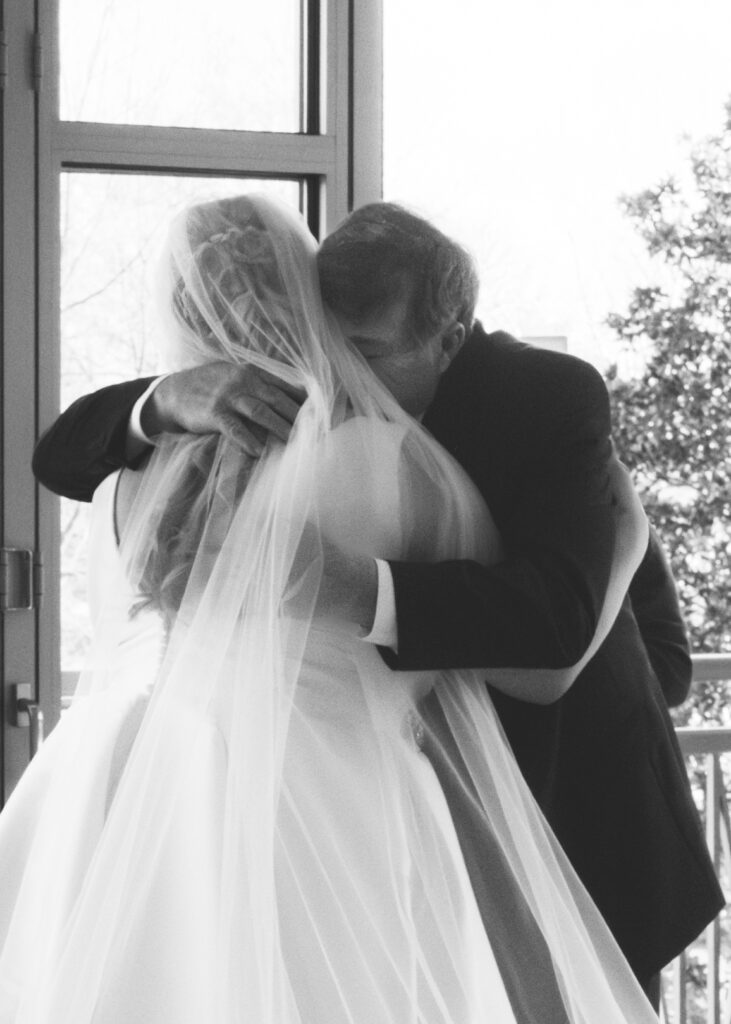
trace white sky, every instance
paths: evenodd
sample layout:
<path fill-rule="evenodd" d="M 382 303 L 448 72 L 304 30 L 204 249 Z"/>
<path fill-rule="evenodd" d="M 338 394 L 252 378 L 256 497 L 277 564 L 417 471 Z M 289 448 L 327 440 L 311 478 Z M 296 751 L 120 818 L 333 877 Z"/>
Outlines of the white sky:
<path fill-rule="evenodd" d="M 567 334 L 570 349 L 601 366 L 612 354 L 611 338 L 601 325 L 607 312 L 624 310 L 631 287 L 654 278 L 642 246 L 616 204 L 619 193 L 640 191 L 682 166 L 684 133 L 696 139 L 721 130 L 724 100 L 731 94 L 731 3 L 727 0 L 526 0 L 386 0 L 385 196 L 415 206 L 469 246 L 479 259 L 483 284 L 481 312 L 487 324 L 522 335 Z"/>
<path fill-rule="evenodd" d="M 298 131 L 299 121 L 300 0 L 156 0 L 60 0 L 61 118 L 229 129 Z"/>

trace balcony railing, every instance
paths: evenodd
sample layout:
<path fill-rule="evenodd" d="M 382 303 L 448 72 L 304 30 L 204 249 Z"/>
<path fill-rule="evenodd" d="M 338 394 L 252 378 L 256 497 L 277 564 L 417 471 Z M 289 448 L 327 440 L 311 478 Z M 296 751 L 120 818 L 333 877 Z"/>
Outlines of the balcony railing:
<path fill-rule="evenodd" d="M 663 976 L 662 1019 L 669 1024 L 731 1024 L 731 923 L 726 910 L 710 924 L 701 938 L 666 969 Z M 707 843 L 724 889 L 728 895 L 731 878 L 731 819 L 729 811 L 731 796 L 731 728 L 702 727 L 698 728 L 679 728 L 677 732 L 681 748 L 686 757 L 695 796 L 704 820 Z M 694 681 L 731 681 L 731 655 L 694 655 Z"/>

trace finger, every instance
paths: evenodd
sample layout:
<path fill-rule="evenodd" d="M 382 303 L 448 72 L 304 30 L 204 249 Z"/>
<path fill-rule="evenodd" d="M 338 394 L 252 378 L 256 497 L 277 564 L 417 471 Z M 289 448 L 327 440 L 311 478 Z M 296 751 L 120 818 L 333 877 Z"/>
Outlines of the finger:
<path fill-rule="evenodd" d="M 251 366 L 245 368 L 246 376 L 252 376 L 256 381 L 257 377 L 265 386 L 270 387 L 276 391 L 281 391 L 296 401 L 298 405 L 302 404 L 306 397 L 306 391 L 304 387 L 290 383 L 282 378 L 277 376 L 263 368 Z M 248 386 L 241 389 L 246 392 L 250 390 L 251 386 L 250 381 Z"/>
<path fill-rule="evenodd" d="M 302 406 L 305 394 L 301 401 L 299 397 L 294 397 L 277 387 L 274 388 L 269 388 L 264 394 L 260 396 L 265 405 L 278 416 L 290 424 L 293 424 Z"/>
<path fill-rule="evenodd" d="M 218 426 L 221 434 L 233 443 L 246 454 L 254 458 L 259 458 L 264 448 L 266 435 L 259 432 L 252 426 L 248 425 L 235 414 L 222 414 L 219 418 Z"/>
<path fill-rule="evenodd" d="M 288 440 L 292 426 L 301 406 L 288 396 L 273 389 L 260 396 L 240 395 L 231 398 L 229 407 L 226 411 L 227 415 L 237 416 L 241 420 L 262 428 L 284 442 Z"/>
<path fill-rule="evenodd" d="M 278 383 L 279 389 L 291 398 L 300 406 L 303 404 L 307 397 L 307 390 L 302 386 L 295 385 L 281 379 Z"/>

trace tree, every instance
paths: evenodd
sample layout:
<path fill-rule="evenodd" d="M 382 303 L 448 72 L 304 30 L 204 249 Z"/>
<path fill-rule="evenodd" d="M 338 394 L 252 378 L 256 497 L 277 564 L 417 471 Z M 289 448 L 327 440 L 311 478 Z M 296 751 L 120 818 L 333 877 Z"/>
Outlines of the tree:
<path fill-rule="evenodd" d="M 631 354 L 636 370 L 629 377 L 614 366 L 609 373 L 616 443 L 621 457 L 632 471 L 649 516 L 665 542 L 677 580 L 694 652 L 731 651 L 731 103 L 728 99 L 722 132 L 689 148 L 688 174 L 681 180 L 669 178 L 639 194 L 621 199 L 625 212 L 633 220 L 657 266 L 660 284 L 634 289 L 626 314 L 611 314 L 607 321 L 620 340 L 625 358 Z M 678 724 L 699 723 L 731 724 L 727 693 L 722 683 L 699 684 L 691 701 L 675 715 Z"/>

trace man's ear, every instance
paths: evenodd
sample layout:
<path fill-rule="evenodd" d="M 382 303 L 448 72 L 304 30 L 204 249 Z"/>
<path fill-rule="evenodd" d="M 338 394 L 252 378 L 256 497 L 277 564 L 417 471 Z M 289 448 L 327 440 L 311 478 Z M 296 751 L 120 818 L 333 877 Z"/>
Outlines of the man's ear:
<path fill-rule="evenodd" d="M 464 325 L 458 322 L 450 326 L 440 338 L 439 367 L 440 374 L 445 372 L 461 348 L 466 338 L 466 334 Z"/>

